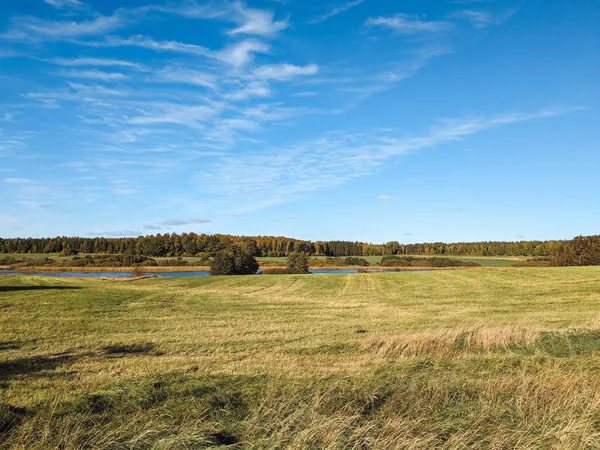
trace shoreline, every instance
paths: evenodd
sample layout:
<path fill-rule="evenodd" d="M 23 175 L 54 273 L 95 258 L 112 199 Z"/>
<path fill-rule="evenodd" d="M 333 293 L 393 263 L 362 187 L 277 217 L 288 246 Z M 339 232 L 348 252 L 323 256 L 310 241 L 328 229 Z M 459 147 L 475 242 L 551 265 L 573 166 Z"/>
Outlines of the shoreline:
<path fill-rule="evenodd" d="M 399 266 L 388 267 L 350 266 L 309 266 L 309 270 L 357 270 L 364 269 L 370 272 L 405 271 L 428 271 L 451 270 L 465 270 L 497 268 L 495 267 L 439 267 L 409 266 L 405 267 Z M 34 267 L 30 267 L 14 270 L 7 266 L 0 266 L 0 270 L 9 270 L 14 272 L 27 273 L 60 272 L 79 272 L 84 273 L 107 272 L 115 273 L 126 272 L 131 272 L 139 268 L 133 267 L 47 267 L 42 266 Z M 171 272 L 203 272 L 211 270 L 209 266 L 150 266 L 141 268 L 146 273 Z M 259 269 L 286 269 L 286 266 L 264 266 Z"/>

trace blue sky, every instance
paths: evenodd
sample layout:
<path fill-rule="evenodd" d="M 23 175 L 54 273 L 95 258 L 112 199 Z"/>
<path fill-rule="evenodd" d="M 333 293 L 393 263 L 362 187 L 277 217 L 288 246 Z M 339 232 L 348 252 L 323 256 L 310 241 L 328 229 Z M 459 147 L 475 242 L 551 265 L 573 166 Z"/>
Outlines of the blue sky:
<path fill-rule="evenodd" d="M 598 234 L 600 180 L 600 6 L 597 0 L 459 0 L 437 1 L 344 0 L 182 1 L 140 0 L 8 0 L 0 4 L 0 236 L 123 236 L 175 232 L 281 235 L 307 239 L 417 242 L 570 238 L 578 234 Z"/>

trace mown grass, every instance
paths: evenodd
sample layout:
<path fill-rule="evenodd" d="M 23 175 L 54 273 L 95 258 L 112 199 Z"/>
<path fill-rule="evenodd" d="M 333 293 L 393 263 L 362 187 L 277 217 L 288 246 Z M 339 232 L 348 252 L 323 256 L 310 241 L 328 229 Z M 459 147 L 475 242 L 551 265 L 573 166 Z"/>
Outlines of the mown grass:
<path fill-rule="evenodd" d="M 600 268 L 534 268 L 408 273 L 146 279 L 133 282 L 0 276 L 0 448 L 59 448 L 164 449 L 197 448 L 393 448 L 426 449 L 503 448 L 598 448 L 600 444 Z"/>

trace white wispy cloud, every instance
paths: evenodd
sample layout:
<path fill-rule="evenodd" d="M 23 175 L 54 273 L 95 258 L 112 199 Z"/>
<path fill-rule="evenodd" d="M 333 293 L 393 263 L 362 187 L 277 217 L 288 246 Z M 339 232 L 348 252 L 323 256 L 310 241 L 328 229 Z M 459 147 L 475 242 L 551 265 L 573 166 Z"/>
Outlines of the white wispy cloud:
<path fill-rule="evenodd" d="M 16 203 L 27 208 L 37 210 L 46 210 L 53 209 L 54 207 L 55 206 L 49 203 L 43 203 L 35 201 L 27 200 L 19 200 L 14 203 Z"/>
<path fill-rule="evenodd" d="M 227 33 L 232 34 L 270 35 L 286 29 L 289 24 L 287 19 L 279 21 L 274 20 L 274 15 L 273 11 L 256 9 L 248 7 L 240 1 L 237 1 L 232 4 L 232 19 L 238 26 Z"/>
<path fill-rule="evenodd" d="M 295 97 L 304 98 L 314 97 L 318 95 L 318 93 L 313 91 L 302 91 L 295 94 L 294 95 Z"/>
<path fill-rule="evenodd" d="M 497 0 L 453 0 L 448 3 L 455 4 L 468 4 L 487 3 L 493 3 L 499 1 Z"/>
<path fill-rule="evenodd" d="M 27 132 L 20 130 L 16 132 L 8 132 L 0 127 L 0 158 L 8 157 L 13 155 L 18 152 L 22 152 L 28 148 L 28 140 L 33 133 Z"/>
<path fill-rule="evenodd" d="M 264 54 L 268 53 L 270 49 L 269 45 L 252 39 L 248 39 L 235 44 L 215 53 L 211 53 L 210 56 L 235 66 L 242 66 L 247 64 L 253 60 L 255 53 L 259 53 Z"/>
<path fill-rule="evenodd" d="M 377 197 L 377 200 L 384 202 L 390 202 L 395 200 L 396 199 L 392 196 L 388 195 L 381 195 Z"/>
<path fill-rule="evenodd" d="M 118 66 L 136 68 L 141 67 L 136 63 L 128 61 L 114 59 L 98 58 L 81 57 L 79 58 L 54 58 L 49 61 L 55 64 L 62 66 L 74 67 L 81 66 L 90 66 L 105 67 Z"/>
<path fill-rule="evenodd" d="M 197 217 L 190 219 L 168 219 L 162 222 L 161 221 L 161 225 L 166 226 L 180 226 L 196 224 L 205 224 L 210 223 L 210 220 L 202 217 Z"/>
<path fill-rule="evenodd" d="M 57 72 L 56 71 L 57 75 L 69 78 L 76 78 L 97 80 L 104 81 L 115 81 L 122 80 L 127 78 L 127 76 L 121 73 L 117 72 L 106 72 L 98 70 L 71 70 L 69 71 L 63 70 Z"/>
<path fill-rule="evenodd" d="M 317 73 L 319 69 L 316 64 L 312 64 L 304 66 L 297 66 L 285 63 L 284 64 L 266 65 L 259 67 L 255 70 L 254 74 L 259 78 L 267 80 L 276 80 L 283 81 L 297 76 L 308 75 L 312 75 Z"/>
<path fill-rule="evenodd" d="M 139 236 L 143 234 L 138 230 L 125 229 L 121 230 L 116 230 L 106 231 L 102 230 L 98 231 L 93 231 L 87 234 L 90 236 L 99 236 L 122 237 L 135 237 Z"/>
<path fill-rule="evenodd" d="M 7 178 L 3 180 L 5 183 L 14 184 L 27 184 L 32 182 L 32 180 L 24 178 Z"/>
<path fill-rule="evenodd" d="M 109 37 L 102 41 L 79 41 L 79 45 L 85 45 L 95 47 L 138 47 L 160 52 L 172 52 L 179 53 L 202 56 L 211 56 L 212 52 L 205 47 L 193 44 L 188 44 L 176 41 L 158 41 L 150 37 L 139 35 L 127 38 Z"/>
<path fill-rule="evenodd" d="M 442 21 L 428 21 L 422 20 L 418 17 L 400 13 L 389 17 L 382 17 L 370 18 L 366 21 L 365 25 L 369 27 L 382 27 L 394 30 L 396 32 L 404 34 L 432 33 L 446 31 L 453 27 L 450 22 Z"/>
<path fill-rule="evenodd" d="M 237 90 L 225 95 L 225 98 L 236 100 L 242 100 L 252 98 L 269 97 L 272 93 L 270 87 L 267 83 L 259 81 L 252 81 L 240 89 Z"/>
<path fill-rule="evenodd" d="M 365 2 L 367 0 L 355 0 L 344 4 L 333 9 L 329 12 L 320 16 L 316 17 L 309 22 L 311 24 L 315 24 L 320 23 L 340 14 Z"/>
<path fill-rule="evenodd" d="M 461 19 L 465 19 L 471 22 L 474 27 L 481 29 L 486 28 L 490 26 L 502 24 L 511 17 L 518 12 L 518 8 L 513 8 L 501 14 L 494 14 L 489 12 L 473 10 L 465 10 L 452 14 L 451 17 Z"/>
<path fill-rule="evenodd" d="M 44 2 L 56 8 L 63 8 L 67 7 L 74 8 L 81 8 L 85 6 L 81 1 L 77 0 L 44 0 Z"/>
<path fill-rule="evenodd" d="M 13 50 L 3 49 L 0 48 L 0 59 L 5 58 L 11 58 L 23 56 L 23 54 Z"/>
<path fill-rule="evenodd" d="M 225 31 L 231 35 L 247 35 L 270 36 L 289 27 L 288 19 L 276 20 L 274 12 L 267 9 L 259 9 L 250 7 L 241 1 L 226 1 L 199 4 L 192 0 L 178 3 L 157 4 L 128 8 L 119 8 L 112 15 L 108 16 L 97 14 L 92 19 L 77 21 L 65 21 L 49 20 L 30 16 L 16 17 L 12 19 L 12 26 L 2 37 L 9 39 L 32 41 L 44 39 L 63 40 L 109 33 L 157 13 L 177 15 L 192 18 L 223 21 L 235 24 L 235 28 Z M 87 8 L 86 4 L 79 0 L 43 0 L 48 4 L 58 8 L 82 9 Z"/>
<path fill-rule="evenodd" d="M 176 15 L 194 19 L 214 20 L 236 24 L 235 28 L 226 31 L 227 34 L 234 35 L 241 34 L 252 35 L 269 36 L 285 29 L 289 26 L 288 18 L 281 20 L 275 20 L 275 13 L 267 9 L 260 9 L 248 7 L 246 3 L 241 1 L 232 1 L 226 0 L 209 2 L 200 4 L 193 0 L 189 0 L 178 3 L 170 3 L 163 5 L 152 5 L 126 10 L 129 15 L 138 15 L 153 12 Z"/>
<path fill-rule="evenodd" d="M 170 124 L 183 125 L 192 128 L 199 128 L 217 115 L 218 115 L 218 109 L 210 105 L 185 105 L 173 103 L 157 102 L 151 102 L 139 109 L 138 115 L 128 119 L 128 123 L 140 125 L 165 124 Z"/>
<path fill-rule="evenodd" d="M 235 157 L 226 157 L 201 179 L 202 186 L 210 186 L 211 192 L 221 195 L 221 202 L 237 212 L 242 213 L 297 199 L 311 192 L 339 185 L 354 179 L 368 175 L 393 157 L 459 140 L 482 131 L 500 126 L 563 115 L 574 111 L 579 108 L 550 108 L 531 113 L 516 112 L 492 117 L 474 117 L 463 119 L 445 119 L 440 121 L 423 134 L 399 138 L 389 133 L 376 132 L 363 134 L 351 134 L 345 133 L 331 134 L 315 140 L 288 147 L 267 148 Z M 381 201 L 386 201 L 387 197 L 381 197 Z"/>
<path fill-rule="evenodd" d="M 0 37 L 7 39 L 30 41 L 37 41 L 42 39 L 49 40 L 64 40 L 82 37 L 99 35 L 114 31 L 124 26 L 126 22 L 125 18 L 118 12 L 110 16 L 98 16 L 91 20 L 79 21 L 61 21 L 47 20 L 35 17 L 18 17 L 12 19 L 12 27 Z"/>
<path fill-rule="evenodd" d="M 359 84 L 353 83 L 339 89 L 343 91 L 358 94 L 360 100 L 375 94 L 389 90 L 398 83 L 414 76 L 434 58 L 452 53 L 452 49 L 440 47 L 425 47 L 415 52 L 413 59 L 402 64 L 398 64 L 392 69 L 380 72 L 360 80 Z"/>
<path fill-rule="evenodd" d="M 141 35 L 138 35 L 127 38 L 113 37 L 108 37 L 102 41 L 79 41 L 78 44 L 94 47 L 137 47 L 159 52 L 169 52 L 200 56 L 217 60 L 230 64 L 237 67 L 245 65 L 251 62 L 254 58 L 254 54 L 267 54 L 270 50 L 270 46 L 266 43 L 253 39 L 247 39 L 233 44 L 220 50 L 214 51 L 203 46 L 175 41 L 158 41 L 150 37 Z"/>
<path fill-rule="evenodd" d="M 162 82 L 175 83 L 181 83 L 206 87 L 211 89 L 215 88 L 217 83 L 215 75 L 205 72 L 191 69 L 170 67 L 163 70 L 157 73 L 157 80 Z"/>
<path fill-rule="evenodd" d="M 224 2 L 219 3 L 215 2 L 210 2 L 202 4 L 199 4 L 194 1 L 190 1 L 179 4 L 161 5 L 152 5 L 150 8 L 159 12 L 168 13 L 189 18 L 202 19 L 219 19 L 226 20 L 231 11 L 232 7 L 230 3 Z"/>

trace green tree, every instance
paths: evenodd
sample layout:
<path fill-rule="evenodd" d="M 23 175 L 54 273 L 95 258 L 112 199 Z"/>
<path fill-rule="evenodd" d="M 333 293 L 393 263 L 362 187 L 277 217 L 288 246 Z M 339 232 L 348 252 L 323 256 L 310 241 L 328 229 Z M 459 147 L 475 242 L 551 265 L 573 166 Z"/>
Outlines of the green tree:
<path fill-rule="evenodd" d="M 292 274 L 305 274 L 309 273 L 309 258 L 307 254 L 303 253 L 291 253 L 287 259 L 288 272 Z"/>

